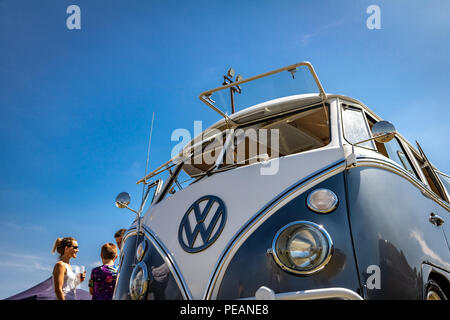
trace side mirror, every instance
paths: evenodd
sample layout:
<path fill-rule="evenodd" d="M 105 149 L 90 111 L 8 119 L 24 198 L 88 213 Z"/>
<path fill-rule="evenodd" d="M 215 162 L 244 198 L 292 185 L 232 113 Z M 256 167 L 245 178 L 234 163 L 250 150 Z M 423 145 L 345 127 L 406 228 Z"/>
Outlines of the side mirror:
<path fill-rule="evenodd" d="M 119 208 L 128 208 L 128 204 L 129 205 L 131 200 L 130 195 L 126 192 L 122 192 L 116 197 L 115 201 L 115 205 Z"/>
<path fill-rule="evenodd" d="M 372 127 L 372 136 L 374 137 L 364 140 L 360 141 L 351 145 L 351 151 L 347 148 L 344 149 L 345 156 L 346 162 L 346 168 L 348 169 L 357 166 L 357 161 L 354 149 L 355 146 L 368 141 L 374 140 L 379 143 L 386 143 L 390 141 L 395 137 L 396 131 L 394 125 L 387 121 L 383 121 L 376 122 Z"/>
<path fill-rule="evenodd" d="M 393 124 L 387 121 L 382 120 L 378 122 L 373 125 L 372 130 L 372 137 L 373 135 L 375 141 L 379 143 L 386 143 L 392 140 L 396 134 L 396 130 Z"/>

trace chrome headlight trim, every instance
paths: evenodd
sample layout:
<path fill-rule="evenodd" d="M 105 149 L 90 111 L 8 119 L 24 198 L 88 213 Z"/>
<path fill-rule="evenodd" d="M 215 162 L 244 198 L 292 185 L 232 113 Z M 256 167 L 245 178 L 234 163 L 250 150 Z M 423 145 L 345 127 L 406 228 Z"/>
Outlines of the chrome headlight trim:
<path fill-rule="evenodd" d="M 304 275 L 310 275 L 315 273 L 323 269 L 330 260 L 332 255 L 333 247 L 333 243 L 331 237 L 328 233 L 323 226 L 317 224 L 309 221 L 296 221 L 286 225 L 277 232 L 272 243 L 272 247 L 271 251 L 275 262 L 284 270 L 295 274 Z M 327 248 L 323 260 L 319 264 L 309 269 L 304 270 L 300 270 L 296 269 L 292 266 L 288 266 L 285 262 L 281 261 L 284 260 L 278 256 L 277 247 L 277 242 L 282 234 L 283 235 L 286 230 L 293 228 L 293 231 L 295 231 L 294 226 L 302 227 L 300 226 L 305 225 L 311 227 L 322 234 L 326 240 L 327 244 Z"/>
<path fill-rule="evenodd" d="M 136 250 L 136 258 L 140 263 L 144 257 L 148 246 L 147 243 L 146 239 L 144 239 L 138 246 Z"/>
<path fill-rule="evenodd" d="M 145 263 L 143 262 L 139 262 L 135 267 L 131 275 L 129 285 L 129 293 L 132 300 L 142 300 L 144 297 L 146 293 L 148 288 L 149 278 L 147 267 Z M 136 277 L 141 270 L 142 270 L 142 274 L 140 286 L 141 288 L 140 292 L 137 292 L 135 287 L 134 286 L 135 282 L 134 281 Z"/>
<path fill-rule="evenodd" d="M 329 213 L 333 211 L 337 208 L 339 202 L 338 199 L 337 195 L 332 191 L 328 189 L 324 188 L 320 188 L 312 191 L 308 194 L 306 202 L 309 209 L 317 213 L 323 213 L 321 214 Z M 313 196 L 317 194 L 319 192 L 325 192 L 329 194 L 332 198 L 332 202 L 331 203 L 327 209 L 321 209 L 317 207 L 314 203 Z"/>

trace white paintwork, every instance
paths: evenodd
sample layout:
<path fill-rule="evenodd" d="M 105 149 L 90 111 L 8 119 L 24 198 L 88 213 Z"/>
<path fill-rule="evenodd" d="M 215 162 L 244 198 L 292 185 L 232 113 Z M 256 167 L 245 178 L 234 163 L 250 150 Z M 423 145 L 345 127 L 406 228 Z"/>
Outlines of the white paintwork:
<path fill-rule="evenodd" d="M 264 116 L 269 116 L 282 111 L 284 105 L 294 102 L 298 102 L 298 107 L 309 105 L 315 103 L 319 103 L 321 100 L 319 94 L 300 94 L 276 99 L 264 102 L 239 111 L 229 116 L 230 119 L 240 122 L 238 120 L 259 112 L 264 111 Z M 331 94 L 327 94 L 327 98 L 326 102 L 331 104 L 336 103 L 337 98 L 344 100 L 348 103 L 348 102 L 359 105 L 367 111 L 378 120 L 382 120 L 373 111 L 361 102 L 353 98 L 341 95 Z M 221 119 L 209 127 L 206 131 L 215 128 L 219 128 L 225 124 L 225 120 Z"/>
<path fill-rule="evenodd" d="M 331 140 L 330 144 L 325 147 L 281 158 L 273 161 L 279 161 L 279 172 L 275 175 L 260 175 L 262 163 L 234 169 L 206 177 L 162 201 L 147 212 L 143 220 L 144 224 L 153 231 L 164 244 L 172 258 L 176 261 L 194 299 L 201 299 L 219 257 L 229 242 L 240 228 L 269 202 L 285 190 L 303 178 L 343 158 L 344 156 L 339 135 L 340 130 L 337 124 L 337 104 L 335 100 L 330 106 Z M 181 247 L 178 241 L 178 231 L 181 220 L 187 210 L 196 200 L 205 195 L 212 195 L 217 196 L 223 200 L 227 209 L 227 222 L 219 238 L 209 248 L 197 253 L 187 253 Z"/>

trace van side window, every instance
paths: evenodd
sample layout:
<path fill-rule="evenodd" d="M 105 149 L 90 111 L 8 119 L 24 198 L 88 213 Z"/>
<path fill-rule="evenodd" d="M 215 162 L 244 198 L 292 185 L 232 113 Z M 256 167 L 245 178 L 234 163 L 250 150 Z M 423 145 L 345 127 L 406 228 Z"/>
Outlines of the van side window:
<path fill-rule="evenodd" d="M 371 136 L 367 122 L 362 110 L 344 105 L 342 105 L 342 112 L 344 131 L 344 136 L 346 140 L 352 144 L 365 140 L 369 139 Z M 361 146 L 372 149 L 375 149 L 374 143 L 372 141 L 368 141 L 358 145 Z"/>
<path fill-rule="evenodd" d="M 440 172 L 436 172 L 448 194 L 450 195 L 450 176 L 444 174 Z"/>
<path fill-rule="evenodd" d="M 410 173 L 417 178 L 418 178 L 405 152 L 399 142 L 397 138 L 396 137 L 390 141 L 386 143 L 384 143 L 384 147 L 386 151 L 387 157 L 397 163 Z"/>
<path fill-rule="evenodd" d="M 413 168 L 411 163 L 405 151 L 399 141 L 397 137 L 393 137 L 395 138 L 386 143 L 379 143 L 375 141 L 377 151 L 384 155 L 386 157 L 394 161 L 418 179 L 420 180 L 418 175 Z M 369 116 L 368 117 L 368 122 L 371 130 L 376 121 Z"/>
<path fill-rule="evenodd" d="M 376 146 L 376 150 L 386 157 L 390 158 L 385 147 L 383 143 L 380 143 L 374 140 L 373 140 Z M 376 122 L 376 120 L 375 120 L 369 116 L 367 116 L 369 127 L 371 131 L 373 126 Z"/>
<path fill-rule="evenodd" d="M 432 177 L 432 174 L 430 174 L 429 170 L 431 170 L 429 167 L 424 165 L 424 161 L 418 158 L 416 154 L 414 154 L 417 162 L 422 169 L 424 175 L 430 188 L 434 193 L 440 197 L 440 198 L 445 199 L 444 195 L 440 192 L 440 188 L 437 185 Z"/>
<path fill-rule="evenodd" d="M 440 172 L 437 172 L 437 174 L 445 188 L 448 194 L 450 194 L 450 177 Z"/>

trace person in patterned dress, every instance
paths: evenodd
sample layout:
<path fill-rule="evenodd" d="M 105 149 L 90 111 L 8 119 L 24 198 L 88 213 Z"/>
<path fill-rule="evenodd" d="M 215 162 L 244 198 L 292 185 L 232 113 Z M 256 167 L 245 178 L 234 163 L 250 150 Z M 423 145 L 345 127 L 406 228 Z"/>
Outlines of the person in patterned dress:
<path fill-rule="evenodd" d="M 114 262 L 117 257 L 117 247 L 112 243 L 105 243 L 101 249 L 101 253 L 102 265 L 93 269 L 91 275 L 89 282 L 89 290 L 92 296 L 92 300 L 112 300 L 113 295 L 117 277 L 117 267 L 114 266 Z"/>

